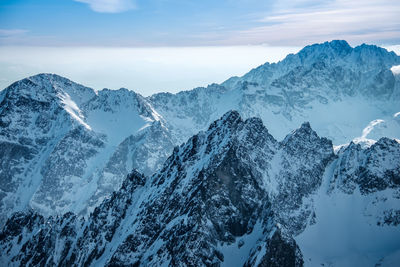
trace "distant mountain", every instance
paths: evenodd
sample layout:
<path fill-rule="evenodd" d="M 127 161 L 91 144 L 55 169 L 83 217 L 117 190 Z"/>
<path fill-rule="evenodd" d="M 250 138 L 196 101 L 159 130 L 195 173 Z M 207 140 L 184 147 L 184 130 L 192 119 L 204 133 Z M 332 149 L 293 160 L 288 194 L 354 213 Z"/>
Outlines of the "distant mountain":
<path fill-rule="evenodd" d="M 230 109 L 237 110 L 245 117 L 259 116 L 269 128 L 272 134 L 279 139 L 305 121 L 309 121 L 319 134 L 330 138 L 335 145 L 344 144 L 363 135 L 363 131 L 373 120 L 382 119 L 381 132 L 374 136 L 376 140 L 382 137 L 399 138 L 399 128 L 400 76 L 391 71 L 392 66 L 400 65 L 400 57 L 393 52 L 389 52 L 382 48 L 371 45 L 363 45 L 353 48 L 344 41 L 333 41 L 304 47 L 297 55 L 290 54 L 282 61 L 271 64 L 267 63 L 258 67 L 241 77 L 233 77 L 221 84 L 182 92 L 175 95 L 163 93 L 148 97 L 154 108 L 169 122 L 182 133 L 188 132 L 187 136 L 192 135 L 191 129 L 203 130 L 212 120 L 217 119 Z M 364 138 L 369 139 L 368 133 Z"/>
<path fill-rule="evenodd" d="M 149 175 L 159 167 L 172 149 L 173 145 L 159 115 L 154 111 L 144 98 L 134 92 L 123 89 L 115 91 L 107 90 L 96 92 L 89 88 L 77 84 L 56 75 L 41 74 L 16 82 L 1 92 L 0 123 L 2 130 L 0 134 L 1 158 L 0 181 L 1 181 L 0 204 L 2 219 L 11 211 L 24 209 L 29 206 L 46 215 L 62 214 L 67 211 L 79 213 L 84 212 L 88 206 L 94 206 L 119 187 L 127 173 L 136 168 Z"/>
<path fill-rule="evenodd" d="M 353 48 L 343 40 L 308 46 L 295 55 L 289 55 L 281 62 L 259 66 L 242 77 L 234 77 L 221 84 L 181 92 L 177 94 L 161 93 L 146 98 L 127 89 L 95 91 L 54 74 L 41 74 L 18 81 L 0 92 L 0 165 L 0 226 L 12 212 L 32 208 L 45 216 L 61 214 L 69 211 L 86 216 L 112 192 L 120 187 L 125 177 L 133 168 L 149 176 L 160 168 L 175 146 L 184 142 L 199 131 L 207 129 L 210 123 L 230 110 L 237 110 L 244 118 L 259 117 L 275 137 L 280 140 L 305 121 L 309 121 L 319 135 L 327 137 L 332 140 L 337 151 L 352 141 L 367 148 L 383 137 L 400 138 L 400 76 L 391 71 L 392 66 L 400 65 L 400 57 L 393 53 L 372 45 L 363 45 Z"/>
<path fill-rule="evenodd" d="M 330 140 L 318 136 L 308 123 L 304 123 L 279 142 L 269 132 L 258 118 L 242 119 L 237 111 L 231 111 L 210 125 L 208 129 L 193 136 L 185 143 L 175 148 L 160 170 L 149 178 L 135 171 L 128 175 L 121 187 L 93 211 L 87 219 L 68 213 L 55 217 L 46 218 L 34 211 L 18 212 L 9 219 L 0 233 L 0 260 L 3 265 L 112 266 L 317 266 L 393 266 L 400 261 L 400 160 L 400 142 L 384 137 L 368 148 L 352 143 L 342 148 L 335 154 Z"/>

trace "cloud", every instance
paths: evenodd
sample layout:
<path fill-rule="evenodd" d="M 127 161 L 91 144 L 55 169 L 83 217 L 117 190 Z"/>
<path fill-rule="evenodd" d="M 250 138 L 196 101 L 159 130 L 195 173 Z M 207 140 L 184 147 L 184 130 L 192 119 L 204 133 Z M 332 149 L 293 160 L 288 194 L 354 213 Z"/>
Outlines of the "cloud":
<path fill-rule="evenodd" d="M 137 8 L 133 0 L 74 0 L 74 1 L 88 4 L 93 11 L 103 13 L 118 13 Z"/>
<path fill-rule="evenodd" d="M 275 6 L 274 10 L 262 18 L 258 20 L 259 26 L 238 32 L 230 37 L 229 42 L 245 44 L 246 43 L 267 43 L 273 45 L 302 45 L 334 39 L 346 39 L 352 43 L 371 42 L 380 44 L 385 43 L 395 43 L 400 41 L 400 2 L 391 0 L 358 0 L 348 1 L 344 0 L 324 1 L 320 2 L 303 0 L 301 1 L 294 1 L 289 5 L 280 4 Z"/>
<path fill-rule="evenodd" d="M 24 34 L 29 31 L 26 30 L 20 29 L 0 29 L 0 37 L 11 37 Z"/>
<path fill-rule="evenodd" d="M 0 45 L 7 45 L 17 43 L 26 38 L 27 34 L 25 34 L 29 31 L 22 29 L 1 29 L 0 27 Z"/>
<path fill-rule="evenodd" d="M 39 73 L 56 73 L 88 86 L 98 89 L 106 88 L 118 88 L 122 87 L 133 89 L 139 93 L 146 96 L 162 91 L 166 91 L 175 93 L 184 89 L 189 89 L 215 82 L 220 83 L 232 76 L 237 75 L 241 76 L 251 69 L 267 61 L 274 62 L 282 59 L 289 53 L 296 53 L 300 48 L 253 46 L 207 47 L 154 47 L 150 48 L 106 47 L 77 47 L 5 46 L 0 46 L 0 90 L 17 80 Z"/>

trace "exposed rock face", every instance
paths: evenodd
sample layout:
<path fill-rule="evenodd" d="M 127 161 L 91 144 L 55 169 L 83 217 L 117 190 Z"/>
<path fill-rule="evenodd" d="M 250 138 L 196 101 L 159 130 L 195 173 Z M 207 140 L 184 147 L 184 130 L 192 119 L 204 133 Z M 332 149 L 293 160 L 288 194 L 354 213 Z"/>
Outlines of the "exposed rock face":
<path fill-rule="evenodd" d="M 386 138 L 381 138 L 380 140 L 367 149 L 362 149 L 361 146 L 351 143 L 339 152 L 338 167 L 335 171 L 332 183 L 336 183 L 340 187 L 349 194 L 353 193 L 354 189 L 358 187 L 362 194 L 366 194 L 384 190 L 388 188 L 398 188 L 400 185 L 400 145 L 397 141 Z"/>
<path fill-rule="evenodd" d="M 180 131 L 180 136 L 185 135 L 186 138 L 193 134 L 184 122 L 192 121 L 191 129 L 202 130 L 213 120 L 217 119 L 230 109 L 238 110 L 244 118 L 259 117 L 279 141 L 289 132 L 305 121 L 310 121 L 317 133 L 331 139 L 335 145 L 346 143 L 362 135 L 362 131 L 372 120 L 381 119 L 392 125 L 392 116 L 398 112 L 399 94 L 398 78 L 391 70 L 392 66 L 400 64 L 400 57 L 393 52 L 387 52 L 385 49 L 369 45 L 363 45 L 353 48 L 344 41 L 334 41 L 304 47 L 299 53 L 289 55 L 283 60 L 274 64 L 267 63 L 252 70 L 242 77 L 234 77 L 219 85 L 214 84 L 207 87 L 181 92 L 175 95 L 162 93 L 154 95 L 149 98 L 156 110 Z M 398 138 L 399 125 L 396 121 L 392 126 L 373 138 L 383 137 Z"/>
<path fill-rule="evenodd" d="M 71 211 L 84 214 L 91 210 L 107 196 L 120 187 L 124 178 L 134 167 L 149 175 L 161 165 L 173 147 L 172 141 L 166 128 L 143 97 L 125 89 L 117 91 L 105 90 L 96 93 L 92 90 L 55 75 L 41 74 L 15 83 L 1 92 L 0 117 L 1 130 L 0 134 L 1 156 L 0 183 L 0 226 L 4 223 L 6 217 L 13 211 L 31 207 L 47 216 Z"/>
<path fill-rule="evenodd" d="M 113 90 L 104 89 L 98 92 L 56 75 L 42 74 L 27 78 L 17 82 L 0 92 L 0 226 L 14 212 L 31 208 L 47 217 L 71 212 L 87 216 L 106 198 L 121 186 L 126 175 L 134 168 L 149 177 L 160 168 L 176 146 L 203 130 L 229 110 L 238 110 L 244 119 L 259 117 L 277 140 L 283 140 L 286 134 L 295 129 L 305 121 L 310 121 L 318 135 L 328 137 L 337 146 L 355 139 L 353 143 L 370 146 L 382 137 L 400 138 L 400 77 L 391 71 L 392 65 L 400 65 L 400 57 L 379 47 L 368 45 L 363 45 L 353 48 L 344 41 L 333 41 L 305 47 L 300 52 L 274 64 L 267 63 L 252 70 L 242 77 L 234 77 L 220 85 L 216 84 L 175 94 L 161 93 L 146 98 L 127 89 Z M 282 201 L 271 193 L 284 187 L 292 197 L 291 203 L 285 201 L 286 221 L 290 218 L 300 232 L 305 226 L 293 219 L 291 209 L 298 207 L 301 198 L 314 191 L 321 183 L 320 175 L 324 165 L 332 156 L 329 141 L 306 136 L 297 144 L 284 144 L 287 140 L 278 144 L 271 152 L 258 155 L 242 153 L 242 159 L 250 164 L 254 161 L 258 162 L 254 168 L 267 169 L 278 172 L 260 175 L 265 180 L 274 182 L 268 190 L 271 195 L 271 206 L 280 207 Z M 374 182 L 390 188 L 396 185 L 398 173 L 394 167 L 387 175 L 392 181 L 379 181 L 373 178 Z M 367 179 L 362 190 L 367 190 L 374 172 L 353 169 L 353 173 L 363 173 L 358 179 Z M 309 156 L 302 158 L 295 164 L 289 162 L 295 153 L 306 153 L 300 149 L 308 150 Z M 320 156 L 321 161 L 313 167 L 304 165 Z M 380 165 L 371 158 L 367 166 Z M 360 184 L 349 179 L 340 183 Z M 274 168 L 282 165 L 287 166 L 285 170 Z M 299 170 L 294 177 L 293 172 L 290 168 Z M 318 148 L 310 143 L 320 144 Z M 312 181 L 305 179 L 312 175 Z M 307 208 L 302 216 L 309 213 Z"/>
<path fill-rule="evenodd" d="M 272 233 L 272 236 L 254 250 L 249 259 L 244 266 L 253 266 L 266 267 L 272 266 L 276 267 L 283 266 L 303 266 L 304 262 L 302 258 L 301 252 L 295 241 L 291 238 L 283 237 L 281 232 L 277 230 Z"/>
<path fill-rule="evenodd" d="M 149 178 L 135 171 L 126 178 L 121 188 L 96 208 L 86 220 L 71 213 L 47 219 L 32 211 L 25 213 L 16 213 L 7 222 L 0 235 L 0 258 L 3 264 L 22 265 L 27 264 L 68 266 L 73 265 L 96 266 L 100 265 L 117 266 L 125 265 L 140 266 L 178 265 L 211 266 L 301 266 L 309 261 L 302 252 L 305 240 L 296 240 L 323 219 L 318 207 L 323 202 L 317 202 L 321 191 L 328 199 L 334 199 L 337 194 L 352 194 L 357 197 L 355 190 L 359 190 L 366 196 L 374 198 L 376 193 L 400 191 L 395 176 L 387 176 L 390 171 L 398 168 L 398 161 L 393 161 L 400 151 L 399 142 L 384 138 L 367 150 L 353 144 L 334 155 L 331 141 L 317 135 L 306 122 L 280 142 L 276 141 L 264 126 L 260 119 L 254 118 L 243 120 L 236 111 L 231 111 L 210 125 L 207 131 L 199 133 L 174 150 L 161 169 Z M 372 222 L 377 231 L 385 231 L 384 224 L 400 236 L 400 231 L 395 227 L 398 223 L 399 196 L 394 194 L 390 201 L 374 201 L 379 205 L 365 210 L 371 213 L 362 215 L 365 221 Z M 370 168 L 374 180 L 386 182 L 369 184 L 364 191 L 364 173 L 355 171 L 345 176 L 343 167 L 350 163 L 353 169 Z M 371 155 L 371 161 L 359 161 L 357 168 L 353 159 L 345 156 L 354 146 L 359 154 Z M 340 183 L 342 176 L 352 178 L 352 183 Z M 380 165 L 380 171 L 375 171 L 376 164 Z M 378 206 L 381 212 L 374 212 Z"/>

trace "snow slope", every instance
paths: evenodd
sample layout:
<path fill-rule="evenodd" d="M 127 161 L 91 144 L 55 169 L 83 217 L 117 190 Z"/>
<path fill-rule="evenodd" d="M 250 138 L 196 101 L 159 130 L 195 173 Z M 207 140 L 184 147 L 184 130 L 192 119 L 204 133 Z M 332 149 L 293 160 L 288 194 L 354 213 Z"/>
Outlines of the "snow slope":
<path fill-rule="evenodd" d="M 0 196 L 1 222 L 11 212 L 24 209 L 29 206 L 47 215 L 64 213 L 69 210 L 77 213 L 89 211 L 106 196 L 119 187 L 127 173 L 134 167 L 149 173 L 156 169 L 160 159 L 167 157 L 162 152 L 154 153 L 154 158 L 148 153 L 148 163 L 134 161 L 134 154 L 129 158 L 113 158 L 114 153 L 124 140 L 131 136 L 140 135 L 144 141 L 135 143 L 133 147 L 137 145 L 153 147 L 162 146 L 158 141 L 165 142 L 154 134 L 164 131 L 159 117 L 140 95 L 125 89 L 115 91 L 105 90 L 97 92 L 56 75 L 42 74 L 19 81 L 2 91 L 0 114 L 2 129 L 0 136 L 2 165 L 0 172 L 1 178 Z M 124 164 L 130 163 L 129 170 L 115 173 L 108 180 L 104 178 L 108 173 L 104 168 L 109 164 Z M 156 128 L 152 126 L 157 120 L 160 125 L 155 133 L 151 130 Z M 150 139 L 146 136 L 154 136 Z"/>
<path fill-rule="evenodd" d="M 382 48 L 371 45 L 363 45 L 353 48 L 344 41 L 333 41 L 304 47 L 299 53 L 288 55 L 284 60 L 272 64 L 266 63 L 252 70 L 242 77 L 234 77 L 219 85 L 212 84 L 206 88 L 198 88 L 173 95 L 163 93 L 154 95 L 148 98 L 151 103 L 174 129 L 179 129 L 179 135 L 187 138 L 199 130 L 203 129 L 213 120 L 218 118 L 231 109 L 237 110 L 245 117 L 260 117 L 277 139 L 282 140 L 287 132 L 292 130 L 305 121 L 309 121 L 318 133 L 331 139 L 335 145 L 347 143 L 362 135 L 362 131 L 370 122 L 379 119 L 391 122 L 393 115 L 400 111 L 400 85 L 398 75 L 391 68 L 400 64 L 400 57 L 393 52 L 389 52 Z M 374 136 L 375 140 L 387 136 L 399 138 L 397 122 L 395 126 L 390 126 Z"/>
<path fill-rule="evenodd" d="M 315 217 L 303 233 L 297 236 L 296 240 L 302 250 L 306 266 L 319 266 L 323 264 L 327 266 L 395 266 L 399 262 L 400 234 L 398 226 L 400 222 L 400 192 L 399 188 L 400 146 L 398 141 L 387 139 L 381 139 L 369 148 L 364 149 L 353 143 L 338 153 L 338 158 L 331 163 L 326 169 L 322 185 L 312 198 L 315 205 Z"/>
<path fill-rule="evenodd" d="M 294 130 L 305 121 L 309 121 L 317 133 L 332 140 L 337 149 L 348 146 L 351 141 L 369 147 L 382 137 L 400 138 L 400 77 L 397 71 L 400 61 L 400 57 L 393 53 L 372 45 L 363 45 L 352 48 L 344 41 L 333 41 L 304 47 L 299 53 L 289 55 L 282 61 L 272 64 L 266 63 L 252 70 L 242 77 L 234 77 L 219 85 L 213 84 L 205 88 L 197 88 L 176 94 L 162 93 L 145 98 L 134 92 L 124 89 L 95 91 L 56 75 L 46 74 L 37 75 L 17 82 L 0 92 L 1 159 L 0 178 L 0 225 L 11 212 L 31 207 L 45 215 L 61 214 L 67 211 L 88 215 L 93 208 L 120 186 L 124 178 L 134 167 L 149 176 L 160 168 L 175 146 L 184 142 L 199 131 L 206 130 L 209 125 L 230 110 L 238 110 L 243 118 L 259 117 L 276 139 L 282 141 L 287 133 Z M 280 158 L 273 158 L 274 163 L 281 164 Z"/>
<path fill-rule="evenodd" d="M 173 151 L 160 170 L 148 178 L 135 171 L 128 175 L 120 189 L 102 202 L 86 219 L 70 213 L 55 217 L 46 218 L 32 211 L 15 213 L 7 222 L 0 234 L 0 263 L 12 266 L 31 264 L 35 265 L 138 266 L 317 266 L 321 264 L 335 266 L 395 266 L 399 256 L 400 190 L 400 143 L 393 139 L 383 138 L 368 148 L 362 148 L 360 144 L 351 143 L 334 154 L 331 141 L 317 135 L 309 123 L 304 123 L 279 142 L 268 131 L 259 118 L 242 119 L 238 112 L 231 111 L 212 123 L 206 131 L 199 132 Z"/>

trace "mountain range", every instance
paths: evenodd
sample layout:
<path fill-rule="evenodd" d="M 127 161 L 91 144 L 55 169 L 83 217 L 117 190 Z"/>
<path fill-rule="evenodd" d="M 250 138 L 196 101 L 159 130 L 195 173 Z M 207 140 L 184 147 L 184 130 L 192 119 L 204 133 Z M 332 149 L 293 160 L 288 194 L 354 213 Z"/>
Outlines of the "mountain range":
<path fill-rule="evenodd" d="M 400 57 L 377 46 L 363 45 L 353 48 L 344 41 L 333 41 L 309 46 L 277 63 L 260 65 L 242 77 L 233 77 L 219 85 L 215 84 L 175 94 L 161 93 L 146 97 L 126 89 L 96 91 L 54 74 L 40 74 L 16 82 L 0 92 L 0 188 L 1 262 L 10 265 L 94 265 L 129 265 L 158 266 L 162 265 L 251 266 L 315 266 L 321 264 L 339 266 L 393 266 L 400 260 L 400 188 L 400 76 L 392 68 L 400 64 Z"/>
<path fill-rule="evenodd" d="M 242 119 L 237 111 L 231 111 L 180 146 L 175 148 L 160 170 L 148 178 L 134 170 L 125 180 L 120 189 L 96 207 L 87 219 L 69 212 L 60 216 L 46 217 L 34 211 L 17 212 L 8 220 L 0 234 L 1 259 L 4 264 L 20 266 L 30 265 L 39 266 L 271 266 L 314 266 L 322 264 L 341 266 L 393 266 L 399 260 L 400 220 L 400 142 L 383 137 L 370 147 L 364 149 L 358 144 L 352 143 L 335 154 L 330 140 L 318 136 L 306 122 L 279 142 L 270 134 L 259 118 Z"/>

